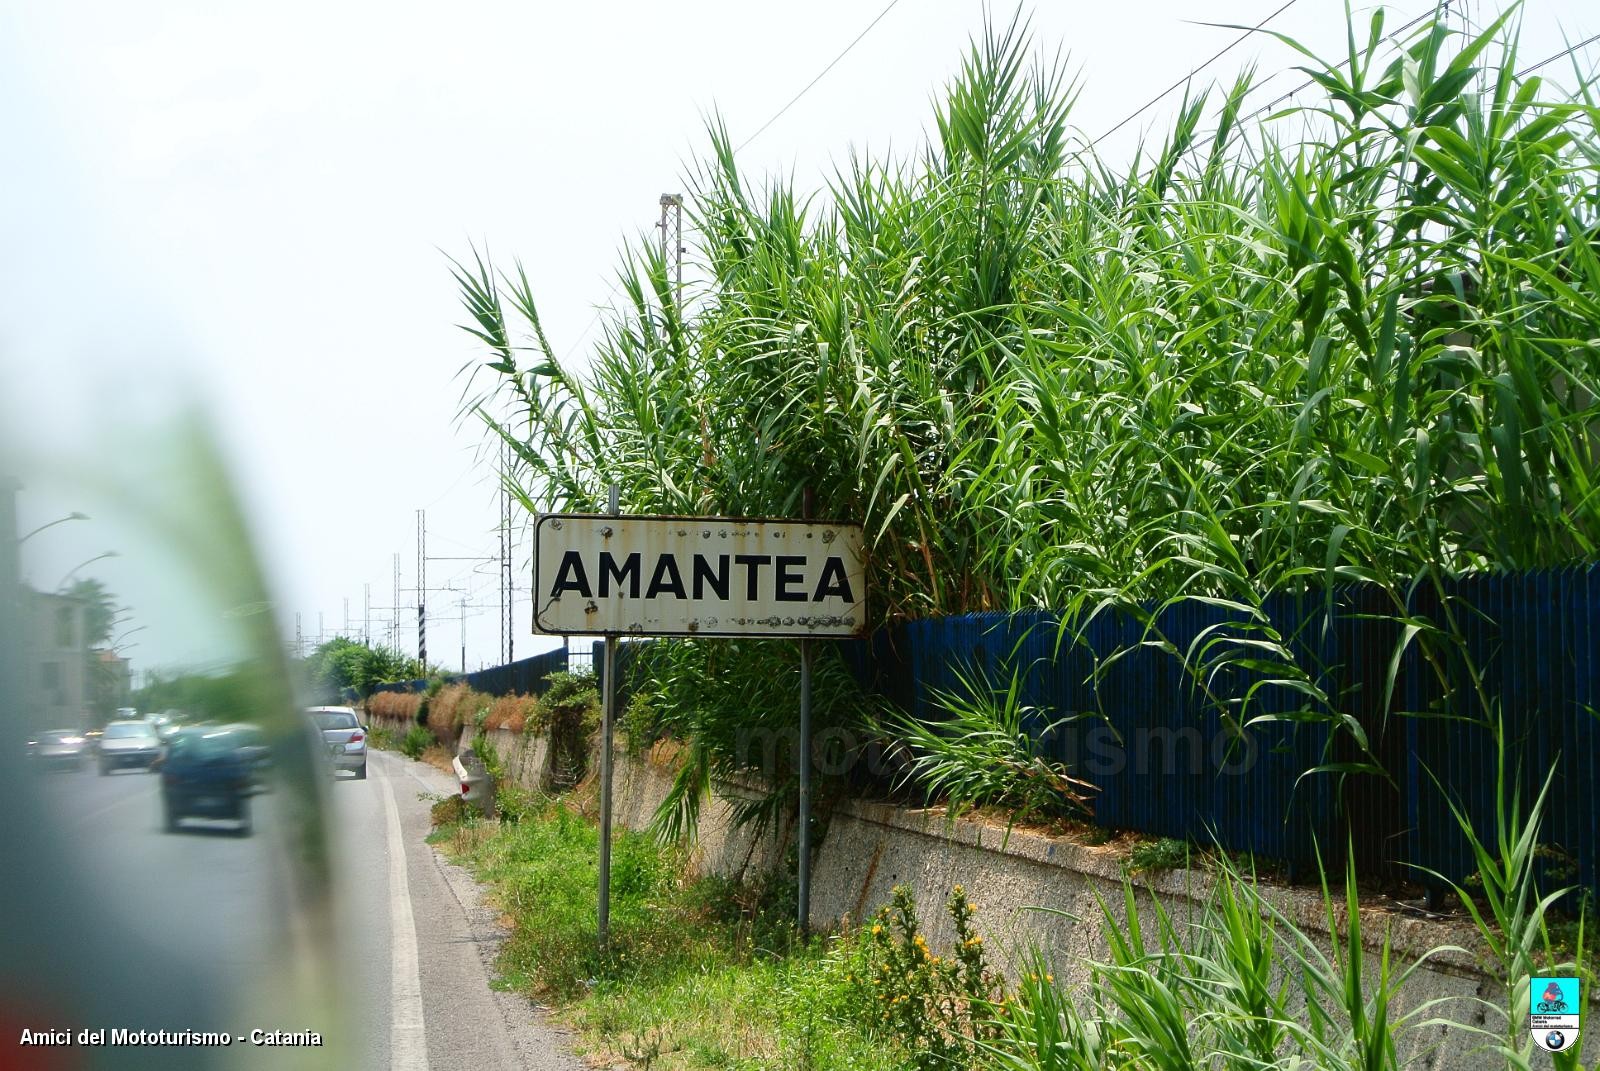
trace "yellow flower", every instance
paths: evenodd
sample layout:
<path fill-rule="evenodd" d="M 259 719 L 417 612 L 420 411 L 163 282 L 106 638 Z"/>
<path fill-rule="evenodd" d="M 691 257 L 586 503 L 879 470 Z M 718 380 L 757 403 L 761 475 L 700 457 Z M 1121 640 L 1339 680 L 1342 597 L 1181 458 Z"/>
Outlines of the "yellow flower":
<path fill-rule="evenodd" d="M 1047 973 L 1045 977 L 1048 983 L 1053 984 L 1054 982 L 1053 974 Z"/>
<path fill-rule="evenodd" d="M 875 935 L 878 935 L 882 933 L 882 925 L 875 924 L 872 929 L 872 933 Z"/>

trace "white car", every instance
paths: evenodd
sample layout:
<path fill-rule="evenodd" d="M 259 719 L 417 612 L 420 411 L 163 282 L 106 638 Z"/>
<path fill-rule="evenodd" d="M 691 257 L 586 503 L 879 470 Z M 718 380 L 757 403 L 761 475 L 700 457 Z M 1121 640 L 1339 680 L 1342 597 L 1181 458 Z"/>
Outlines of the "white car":
<path fill-rule="evenodd" d="M 366 727 L 362 725 L 354 708 L 341 706 L 310 707 L 308 714 L 321 736 L 335 770 L 345 770 L 353 773 L 356 779 L 365 779 L 367 774 Z"/>
<path fill-rule="evenodd" d="M 98 772 L 103 776 L 114 770 L 130 766 L 149 770 L 160 753 L 160 740 L 152 726 L 144 721 L 111 721 L 105 726 L 98 748 Z"/>

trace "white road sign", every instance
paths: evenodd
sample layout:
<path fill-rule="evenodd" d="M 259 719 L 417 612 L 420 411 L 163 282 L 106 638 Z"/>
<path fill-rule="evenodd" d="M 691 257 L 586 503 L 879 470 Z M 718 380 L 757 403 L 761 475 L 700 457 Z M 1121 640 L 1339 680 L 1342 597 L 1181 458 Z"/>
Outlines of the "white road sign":
<path fill-rule="evenodd" d="M 852 636 L 865 629 L 865 569 L 861 527 L 853 524 L 733 518 L 566 515 L 541 515 L 535 527 L 534 629 L 548 634 L 595 634 L 802 637 Z"/>

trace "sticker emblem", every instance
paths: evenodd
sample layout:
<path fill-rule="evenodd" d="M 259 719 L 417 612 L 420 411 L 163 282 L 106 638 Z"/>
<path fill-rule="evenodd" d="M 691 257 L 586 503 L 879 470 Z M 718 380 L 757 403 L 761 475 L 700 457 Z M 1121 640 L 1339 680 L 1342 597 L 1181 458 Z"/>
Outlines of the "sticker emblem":
<path fill-rule="evenodd" d="M 1571 977 L 1535 977 L 1530 980 L 1529 995 L 1529 1024 L 1531 1033 L 1537 1045 L 1547 1051 L 1555 1052 L 1567 1050 L 1576 1044 L 1582 1007 L 1579 978 Z"/>

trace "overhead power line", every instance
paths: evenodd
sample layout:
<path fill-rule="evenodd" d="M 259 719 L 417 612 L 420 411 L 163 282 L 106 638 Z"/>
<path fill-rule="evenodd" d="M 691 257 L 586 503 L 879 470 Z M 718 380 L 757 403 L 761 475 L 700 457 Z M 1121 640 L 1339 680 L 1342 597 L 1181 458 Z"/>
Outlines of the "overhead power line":
<path fill-rule="evenodd" d="M 813 88 L 859 44 L 898 4 L 900 0 L 891 1 L 811 80 L 753 133 L 735 148 L 734 153 L 741 151 L 768 129 Z M 581 333 L 560 357 L 559 362 L 564 364 L 587 338 L 601 318 L 622 285 L 620 279 L 614 282 L 604 302 L 596 308 L 593 315 Z"/>
<path fill-rule="evenodd" d="M 1194 76 L 1207 68 L 1254 34 L 1262 29 L 1295 4 L 1299 0 L 1287 0 L 1281 6 L 1206 60 L 1123 119 L 1093 141 L 1091 145 L 1099 143 L 1112 135 L 1176 90 L 1189 83 Z"/>
<path fill-rule="evenodd" d="M 1600 34 L 1595 34 L 1586 39 L 1559 52 L 1517 73 L 1517 78 L 1523 78 L 1557 60 L 1570 55 L 1582 48 L 1600 41 Z"/>
<path fill-rule="evenodd" d="M 735 153 L 741 151 L 769 128 L 836 66 L 898 4 L 900 0 L 891 0 L 874 19 L 831 61 L 791 99 L 751 135 L 735 148 Z"/>
<path fill-rule="evenodd" d="M 1316 83 L 1316 79 L 1309 79 L 1288 92 L 1245 115 L 1239 122 L 1247 122 L 1289 100 Z M 1429 9 L 1386 35 L 1378 44 L 1393 43 L 1410 30 L 1435 15 L 1435 9 Z M 1445 3 L 1437 10 L 1445 16 L 1449 14 L 1450 3 Z M 1349 62 L 1348 58 L 1336 66 L 1343 66 Z M 1367 50 L 1363 55 L 1370 55 L 1372 50 Z"/>

